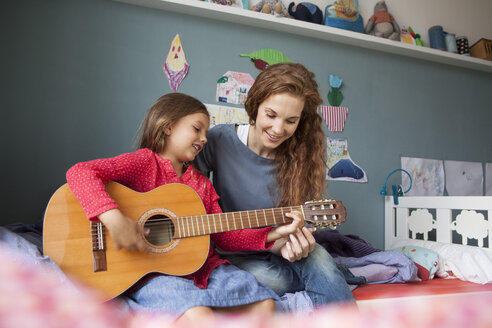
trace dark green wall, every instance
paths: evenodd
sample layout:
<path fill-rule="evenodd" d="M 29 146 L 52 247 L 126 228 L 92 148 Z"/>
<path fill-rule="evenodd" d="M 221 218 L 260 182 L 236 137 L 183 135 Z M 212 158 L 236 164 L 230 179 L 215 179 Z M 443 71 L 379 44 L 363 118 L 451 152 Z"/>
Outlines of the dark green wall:
<path fill-rule="evenodd" d="M 206 103 L 215 103 L 216 80 L 227 70 L 248 72 L 255 76 L 259 73 L 247 59 L 238 55 L 269 47 L 282 51 L 291 59 L 303 63 L 316 74 L 326 104 L 329 73 L 343 77 L 344 105 L 350 108 L 344 133 L 329 133 L 329 137 L 347 137 L 351 158 L 367 172 L 369 183 L 331 182 L 328 187 L 330 196 L 343 201 L 348 211 L 348 221 L 340 228 L 341 232 L 359 235 L 378 247 L 383 247 L 383 200 L 379 193 L 386 174 L 400 165 L 400 156 L 487 162 L 492 162 L 491 132 L 492 114 L 491 102 L 492 74 L 450 66 L 298 36 L 103 0 L 5 0 L 0 4 L 1 52 L 1 108 L 0 139 L 2 144 L 1 189 L 2 224 L 19 221 L 30 223 L 40 220 L 49 197 L 64 180 L 65 171 L 76 162 L 115 155 L 132 150 L 136 130 L 145 111 L 157 97 L 171 91 L 161 68 L 175 34 L 179 33 L 191 68 L 178 91 L 191 94 Z"/>

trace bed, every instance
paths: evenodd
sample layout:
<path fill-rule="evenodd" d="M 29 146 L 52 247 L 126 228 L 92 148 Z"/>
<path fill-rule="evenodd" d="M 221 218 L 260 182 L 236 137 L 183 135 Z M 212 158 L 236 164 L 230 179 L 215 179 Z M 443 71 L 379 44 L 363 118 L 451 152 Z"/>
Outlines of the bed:
<path fill-rule="evenodd" d="M 147 313 L 131 313 L 120 303 L 102 303 L 99 296 L 87 288 L 73 289 L 57 266 L 37 252 L 37 248 L 29 242 L 27 250 L 17 235 L 9 235 L 12 239 L 9 245 L 0 241 L 0 261 L 5 264 L 0 267 L 0 327 L 7 327 L 76 327 L 96 326 L 113 327 L 276 327 L 382 327 L 433 327 L 437 325 L 449 327 L 492 327 L 492 316 L 488 313 L 492 307 L 492 255 L 490 238 L 492 211 L 492 197 L 399 197 L 399 204 L 395 205 L 392 197 L 385 197 L 385 250 L 419 247 L 432 250 L 439 256 L 437 268 L 432 278 L 403 284 L 370 284 L 358 287 L 353 291 L 359 307 L 333 305 L 311 311 L 298 311 L 267 317 L 248 315 L 233 315 L 217 317 L 212 323 L 206 321 L 176 325 L 170 316 Z M 0 235 L 5 232 L 0 229 Z"/>
<path fill-rule="evenodd" d="M 435 265 L 435 270 L 430 279 L 402 284 L 372 284 L 356 288 L 353 292 L 358 304 L 361 309 L 387 305 L 396 302 L 403 302 L 413 299 L 422 300 L 427 299 L 435 301 L 449 300 L 467 295 L 471 297 L 492 295 L 492 241 L 490 237 L 492 229 L 492 197 L 452 197 L 448 196 L 434 197 L 400 197 L 396 203 L 393 197 L 385 196 L 385 250 L 421 251 L 426 249 L 437 256 L 437 264 L 434 259 L 425 264 L 425 258 L 416 253 L 415 264 L 420 263 L 424 271 Z"/>

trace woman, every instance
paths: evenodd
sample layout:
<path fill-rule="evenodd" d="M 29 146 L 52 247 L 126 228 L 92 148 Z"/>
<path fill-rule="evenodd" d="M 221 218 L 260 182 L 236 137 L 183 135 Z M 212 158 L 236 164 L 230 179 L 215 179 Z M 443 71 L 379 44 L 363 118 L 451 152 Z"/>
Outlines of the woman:
<path fill-rule="evenodd" d="M 219 202 L 224 212 L 298 205 L 310 200 L 321 198 L 324 186 L 325 168 L 325 148 L 321 117 L 317 113 L 317 106 L 322 102 L 314 76 L 302 64 L 286 63 L 271 66 L 259 75 L 250 90 L 245 105 L 250 121 L 250 125 L 219 125 L 209 131 L 207 144 L 195 160 L 197 168 L 206 174 L 213 173 L 213 183 L 220 197 Z M 272 289 L 279 295 L 289 292 L 306 290 L 315 307 L 331 302 L 353 301 L 353 296 L 343 276 L 326 250 L 316 243 L 309 229 L 305 227 L 287 237 L 277 240 L 271 252 L 234 253 L 225 255 L 233 264 L 255 275 L 258 280 Z"/>

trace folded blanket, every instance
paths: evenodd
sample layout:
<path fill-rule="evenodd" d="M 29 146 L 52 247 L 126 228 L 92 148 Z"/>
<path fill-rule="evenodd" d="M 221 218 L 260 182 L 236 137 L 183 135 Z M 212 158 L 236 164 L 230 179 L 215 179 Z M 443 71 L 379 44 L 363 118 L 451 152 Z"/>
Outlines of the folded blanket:
<path fill-rule="evenodd" d="M 371 284 L 382 283 L 404 283 L 410 281 L 416 280 L 417 276 L 417 268 L 412 260 L 403 254 L 404 253 L 389 251 L 380 251 L 382 252 L 377 252 L 361 257 L 335 257 L 334 259 L 337 264 L 341 264 L 349 268 L 363 267 L 372 264 L 381 264 L 390 267 L 395 267 L 399 270 L 395 275 L 389 278 L 383 274 L 384 270 L 381 271 L 382 280 L 376 281 L 373 280 L 367 283 Z M 373 275 L 376 273 L 372 272 L 370 273 Z"/>
<path fill-rule="evenodd" d="M 358 236 L 349 234 L 345 235 L 340 233 L 336 230 L 324 229 L 326 230 L 319 230 L 313 233 L 317 243 L 324 247 L 333 257 L 339 256 L 350 257 L 361 257 L 376 252 L 383 251 L 374 247 Z"/>
<path fill-rule="evenodd" d="M 19 257 L 19 260 L 31 262 L 36 266 L 41 267 L 45 270 L 49 271 L 53 276 L 58 278 L 58 282 L 75 288 L 70 281 L 62 271 L 57 264 L 53 262 L 51 258 L 42 254 L 36 245 L 32 243 L 23 237 L 3 227 L 0 227 L 0 244 L 6 252 L 10 250 L 14 254 L 22 254 L 22 258 Z"/>

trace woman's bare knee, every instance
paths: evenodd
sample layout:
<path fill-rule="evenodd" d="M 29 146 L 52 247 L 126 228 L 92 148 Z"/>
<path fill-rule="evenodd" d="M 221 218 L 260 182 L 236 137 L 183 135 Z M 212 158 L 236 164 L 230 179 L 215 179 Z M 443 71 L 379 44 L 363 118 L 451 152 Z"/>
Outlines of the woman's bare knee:
<path fill-rule="evenodd" d="M 197 318 L 199 320 L 209 319 L 213 318 L 214 314 L 213 310 L 209 307 L 201 306 L 197 307 L 195 307 L 191 308 L 184 312 L 184 314 L 177 320 L 179 321 L 196 322 Z"/>
<path fill-rule="evenodd" d="M 256 313 L 265 314 L 270 314 L 274 313 L 276 308 L 275 303 L 273 299 L 267 299 L 265 300 L 254 303 L 253 302 L 253 306 L 252 311 Z"/>
<path fill-rule="evenodd" d="M 275 303 L 273 299 L 267 299 L 253 303 L 232 307 L 220 307 L 214 308 L 215 311 L 220 312 L 230 313 L 243 312 L 250 312 L 260 314 L 271 314 L 275 312 Z"/>

